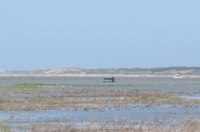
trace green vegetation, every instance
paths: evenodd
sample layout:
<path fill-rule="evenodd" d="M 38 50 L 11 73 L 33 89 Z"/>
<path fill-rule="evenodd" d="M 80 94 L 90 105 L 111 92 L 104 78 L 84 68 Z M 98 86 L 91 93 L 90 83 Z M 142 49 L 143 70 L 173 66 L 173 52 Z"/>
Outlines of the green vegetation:
<path fill-rule="evenodd" d="M 56 86 L 56 84 L 51 84 L 37 83 L 23 83 L 21 84 L 16 84 L 11 87 L 12 88 L 23 88 L 21 89 L 26 88 L 36 88 L 50 86 Z"/>
<path fill-rule="evenodd" d="M 117 84 L 113 83 L 97 84 L 54 84 L 36 83 L 24 83 L 20 84 L 15 84 L 10 87 L 3 90 L 1 90 L 1 93 L 7 94 L 12 93 L 42 93 L 62 91 L 60 90 L 65 89 L 76 87 L 87 87 L 89 88 L 94 87 L 115 87 L 132 86 L 136 87 L 139 86 L 149 86 L 147 87 L 158 86 L 155 84 Z M 161 86 L 163 85 L 158 85 Z"/>
<path fill-rule="evenodd" d="M 16 84 L 11 87 L 14 88 L 41 88 L 48 87 L 52 87 L 67 86 L 65 87 L 70 86 L 78 87 L 81 86 L 85 87 L 90 86 L 156 86 L 156 84 L 117 84 L 113 83 L 97 84 L 52 84 L 36 83 L 25 83 L 21 84 Z M 162 83 L 161 85 L 163 85 Z"/>
<path fill-rule="evenodd" d="M 101 87 L 105 86 L 107 87 L 112 86 L 110 87 L 119 86 L 136 86 L 134 87 L 141 86 L 146 86 L 150 87 L 155 86 L 169 86 L 165 84 L 122 84 L 112 83 L 96 84 L 53 84 L 37 83 L 23 83 L 21 84 L 15 84 L 11 86 L 11 89 L 17 88 L 20 89 L 31 89 L 38 88 L 36 89 L 43 88 L 47 88 L 62 87 L 98 87 L 102 86 Z M 196 85 L 200 85 L 200 84 L 191 83 L 188 83 L 184 84 L 173 84 L 173 86 L 181 86 Z"/>
<path fill-rule="evenodd" d="M 0 132 L 9 132 L 11 130 L 11 126 L 4 125 L 0 125 Z"/>
<path fill-rule="evenodd" d="M 170 85 L 162 84 L 122 84 L 112 83 L 94 84 L 54 84 L 36 83 L 23 83 L 21 84 L 15 84 L 13 85 L 9 88 L 2 90 L 1 91 L 2 94 L 17 93 L 30 93 L 28 94 L 35 93 L 41 93 L 56 92 L 60 92 L 62 90 L 70 88 L 76 87 L 80 87 L 93 88 L 91 87 L 97 88 L 108 87 L 106 88 L 113 87 L 157 87 L 168 86 Z M 173 84 L 174 87 L 183 86 L 190 86 L 194 85 L 199 86 L 199 84 L 194 84 L 188 83 L 186 84 Z M 122 89 L 123 91 L 123 88 Z"/>

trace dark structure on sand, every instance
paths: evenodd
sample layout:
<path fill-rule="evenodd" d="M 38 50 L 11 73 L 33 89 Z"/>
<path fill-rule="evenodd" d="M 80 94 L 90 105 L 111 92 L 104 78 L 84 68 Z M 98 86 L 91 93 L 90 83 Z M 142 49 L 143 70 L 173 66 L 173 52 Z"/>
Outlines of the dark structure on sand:
<path fill-rule="evenodd" d="M 114 77 L 109 77 L 111 78 L 105 78 L 104 77 L 103 82 L 114 82 Z"/>

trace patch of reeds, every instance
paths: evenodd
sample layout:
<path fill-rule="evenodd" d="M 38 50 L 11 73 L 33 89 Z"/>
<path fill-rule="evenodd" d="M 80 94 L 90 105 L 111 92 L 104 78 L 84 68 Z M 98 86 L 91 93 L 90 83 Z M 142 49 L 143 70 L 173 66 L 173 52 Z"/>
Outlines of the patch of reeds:
<path fill-rule="evenodd" d="M 23 83 L 21 84 L 16 84 L 11 87 L 15 87 L 26 88 L 41 87 L 45 87 L 58 86 L 75 86 L 73 87 L 80 86 L 156 86 L 159 84 L 130 84 L 132 83 L 128 84 L 122 84 L 112 83 L 96 84 L 53 84 L 37 83 Z M 163 85 L 165 84 L 161 84 L 159 85 Z"/>
<path fill-rule="evenodd" d="M 88 88 L 80 89 L 70 89 L 66 88 L 62 89 L 51 87 L 48 88 L 44 87 L 36 87 L 39 85 L 47 85 L 45 84 L 20 84 L 15 87 L 6 89 L 6 88 L 1 90 L 0 101 L 0 110 L 38 110 L 61 109 L 82 109 L 86 111 L 91 110 L 102 110 L 111 106 L 114 108 L 120 108 L 132 105 L 142 104 L 148 106 L 159 105 L 163 105 L 168 104 L 176 106 L 177 105 L 184 105 L 190 107 L 196 106 L 200 105 L 200 100 L 187 100 L 177 96 L 183 94 L 187 94 L 181 91 L 175 92 L 165 92 L 157 90 L 146 90 L 140 91 L 140 90 L 112 89 L 102 89 L 101 87 L 93 89 L 86 89 Z"/>
<path fill-rule="evenodd" d="M 22 126 L 18 126 L 17 130 L 26 130 L 34 132 L 42 131 L 47 132 L 47 131 L 50 132 L 199 132 L 200 130 L 200 123 L 198 120 L 192 119 L 186 119 L 188 120 L 184 120 L 181 124 L 175 126 L 172 124 L 159 124 L 159 125 L 155 123 L 134 122 L 120 121 L 111 121 L 104 123 L 100 125 L 100 123 L 96 121 L 93 121 L 85 123 L 84 122 L 82 126 L 77 126 L 76 123 L 66 124 L 59 123 L 53 124 L 37 124 Z M 169 127 L 164 127 L 167 125 Z"/>

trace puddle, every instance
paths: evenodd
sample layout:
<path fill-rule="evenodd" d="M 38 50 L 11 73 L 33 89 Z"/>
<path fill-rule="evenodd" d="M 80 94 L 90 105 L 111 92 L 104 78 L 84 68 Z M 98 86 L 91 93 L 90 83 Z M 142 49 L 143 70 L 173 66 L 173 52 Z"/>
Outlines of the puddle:
<path fill-rule="evenodd" d="M 200 94 L 196 94 L 198 95 L 187 95 L 179 96 L 179 97 L 190 100 L 200 100 Z"/>

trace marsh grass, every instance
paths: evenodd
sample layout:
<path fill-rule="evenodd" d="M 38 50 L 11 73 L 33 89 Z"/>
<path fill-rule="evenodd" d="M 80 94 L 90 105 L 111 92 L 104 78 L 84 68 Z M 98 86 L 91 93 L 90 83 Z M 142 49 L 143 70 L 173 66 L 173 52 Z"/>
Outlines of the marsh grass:
<path fill-rule="evenodd" d="M 12 127 L 11 126 L 3 125 L 0 124 L 0 132 L 10 132 L 10 131 Z"/>
<path fill-rule="evenodd" d="M 175 125 L 172 123 L 166 124 L 163 122 L 164 124 L 150 123 L 138 122 L 118 121 L 109 121 L 100 125 L 99 122 L 95 121 L 94 121 L 83 123 L 83 126 L 77 126 L 76 123 L 66 124 L 59 123 L 55 124 L 37 124 L 25 126 L 18 126 L 17 130 L 26 130 L 36 132 L 40 131 L 49 132 L 199 132 L 200 130 L 200 122 L 197 120 L 190 118 L 192 119 L 183 120 L 181 124 L 173 126 Z M 165 125 L 169 126 L 171 127 L 164 127 Z"/>
<path fill-rule="evenodd" d="M 102 110 L 108 108 L 108 106 L 112 106 L 114 108 L 120 108 L 131 105 L 143 104 L 147 106 L 160 105 L 170 104 L 171 105 L 184 105 L 189 107 L 194 106 L 200 105 L 200 100 L 187 100 L 177 96 L 185 93 L 180 91 L 176 92 L 164 92 L 156 90 L 146 90 L 140 91 L 140 90 L 110 89 L 102 89 L 103 86 L 94 89 L 92 88 L 87 89 L 87 87 L 83 89 L 63 88 L 57 88 L 58 84 L 27 84 L 18 84 L 11 87 L 7 88 L 1 90 L 0 101 L 0 110 L 38 110 L 61 109 L 82 109 L 86 111 L 91 110 Z"/>
<path fill-rule="evenodd" d="M 108 108 L 126 109 L 130 109 L 134 105 L 143 105 L 146 107 L 150 107 L 156 105 L 165 105 L 167 104 L 175 106 L 178 105 L 183 105 L 189 107 L 200 106 L 200 100 L 189 100 L 177 97 L 181 95 L 190 94 L 182 91 L 172 92 L 165 92 L 157 90 L 141 90 L 113 89 L 102 89 L 102 87 L 107 86 L 115 86 L 115 84 L 96 85 L 95 89 L 86 87 L 94 86 L 93 84 L 85 85 L 78 84 L 73 85 L 69 84 L 64 85 L 62 84 L 39 84 L 20 84 L 14 85 L 9 88 L 1 89 L 0 94 L 0 110 L 24 110 L 28 111 L 37 110 L 48 110 L 71 109 L 78 110 L 80 109 L 86 111 L 94 110 L 98 110 L 102 111 Z M 99 125 L 99 122 L 91 122 L 87 123 L 82 127 L 76 125 L 76 123 L 69 124 L 57 121 L 51 124 L 46 123 L 42 124 L 37 124 L 22 126 L 23 125 L 16 127 L 20 131 L 31 131 L 35 132 L 39 131 L 58 132 L 124 132 L 200 132 L 200 124 L 198 120 L 193 119 L 183 120 L 180 125 L 174 127 L 173 124 L 167 124 L 146 123 L 137 123 L 125 121 L 110 121 L 103 124 Z M 6 125 L 0 125 L 0 131 L 10 131 L 12 128 Z M 59 86 L 72 86 L 72 88 L 56 88 Z M 72 89 L 77 86 L 84 86 L 84 89 Z M 171 125 L 171 127 L 160 127 L 164 125 Z M 120 85 L 123 86 L 128 86 L 126 85 Z"/>
<path fill-rule="evenodd" d="M 166 84 L 147 84 L 143 83 L 145 84 L 140 83 L 140 84 L 131 83 L 127 84 L 111 83 L 95 84 L 57 84 L 53 83 L 55 84 L 47 83 L 22 83 L 20 84 L 16 84 L 12 85 L 12 88 L 38 88 L 42 87 L 40 88 L 49 87 L 70 87 L 68 86 L 73 87 L 89 87 L 94 86 L 92 87 L 107 86 L 112 86 L 110 87 L 117 86 L 136 86 L 134 87 L 141 86 L 147 86 L 149 87 L 154 86 L 152 87 L 159 86 L 169 86 Z M 173 84 L 174 87 L 179 86 L 191 86 L 196 85 L 194 86 L 199 86 L 200 84 L 190 83 L 187 83 L 183 84 Z"/>
<path fill-rule="evenodd" d="M 12 88 L 37 88 L 44 87 L 42 88 L 47 87 L 70 87 L 68 86 L 75 87 L 88 87 L 92 86 L 96 87 L 101 86 L 112 86 L 110 87 L 117 86 L 157 86 L 158 84 L 123 84 L 112 83 L 96 84 L 53 84 L 37 83 L 23 83 L 21 84 L 16 84 L 12 85 Z M 159 84 L 159 85 L 159 86 L 163 86 L 165 84 Z"/>

